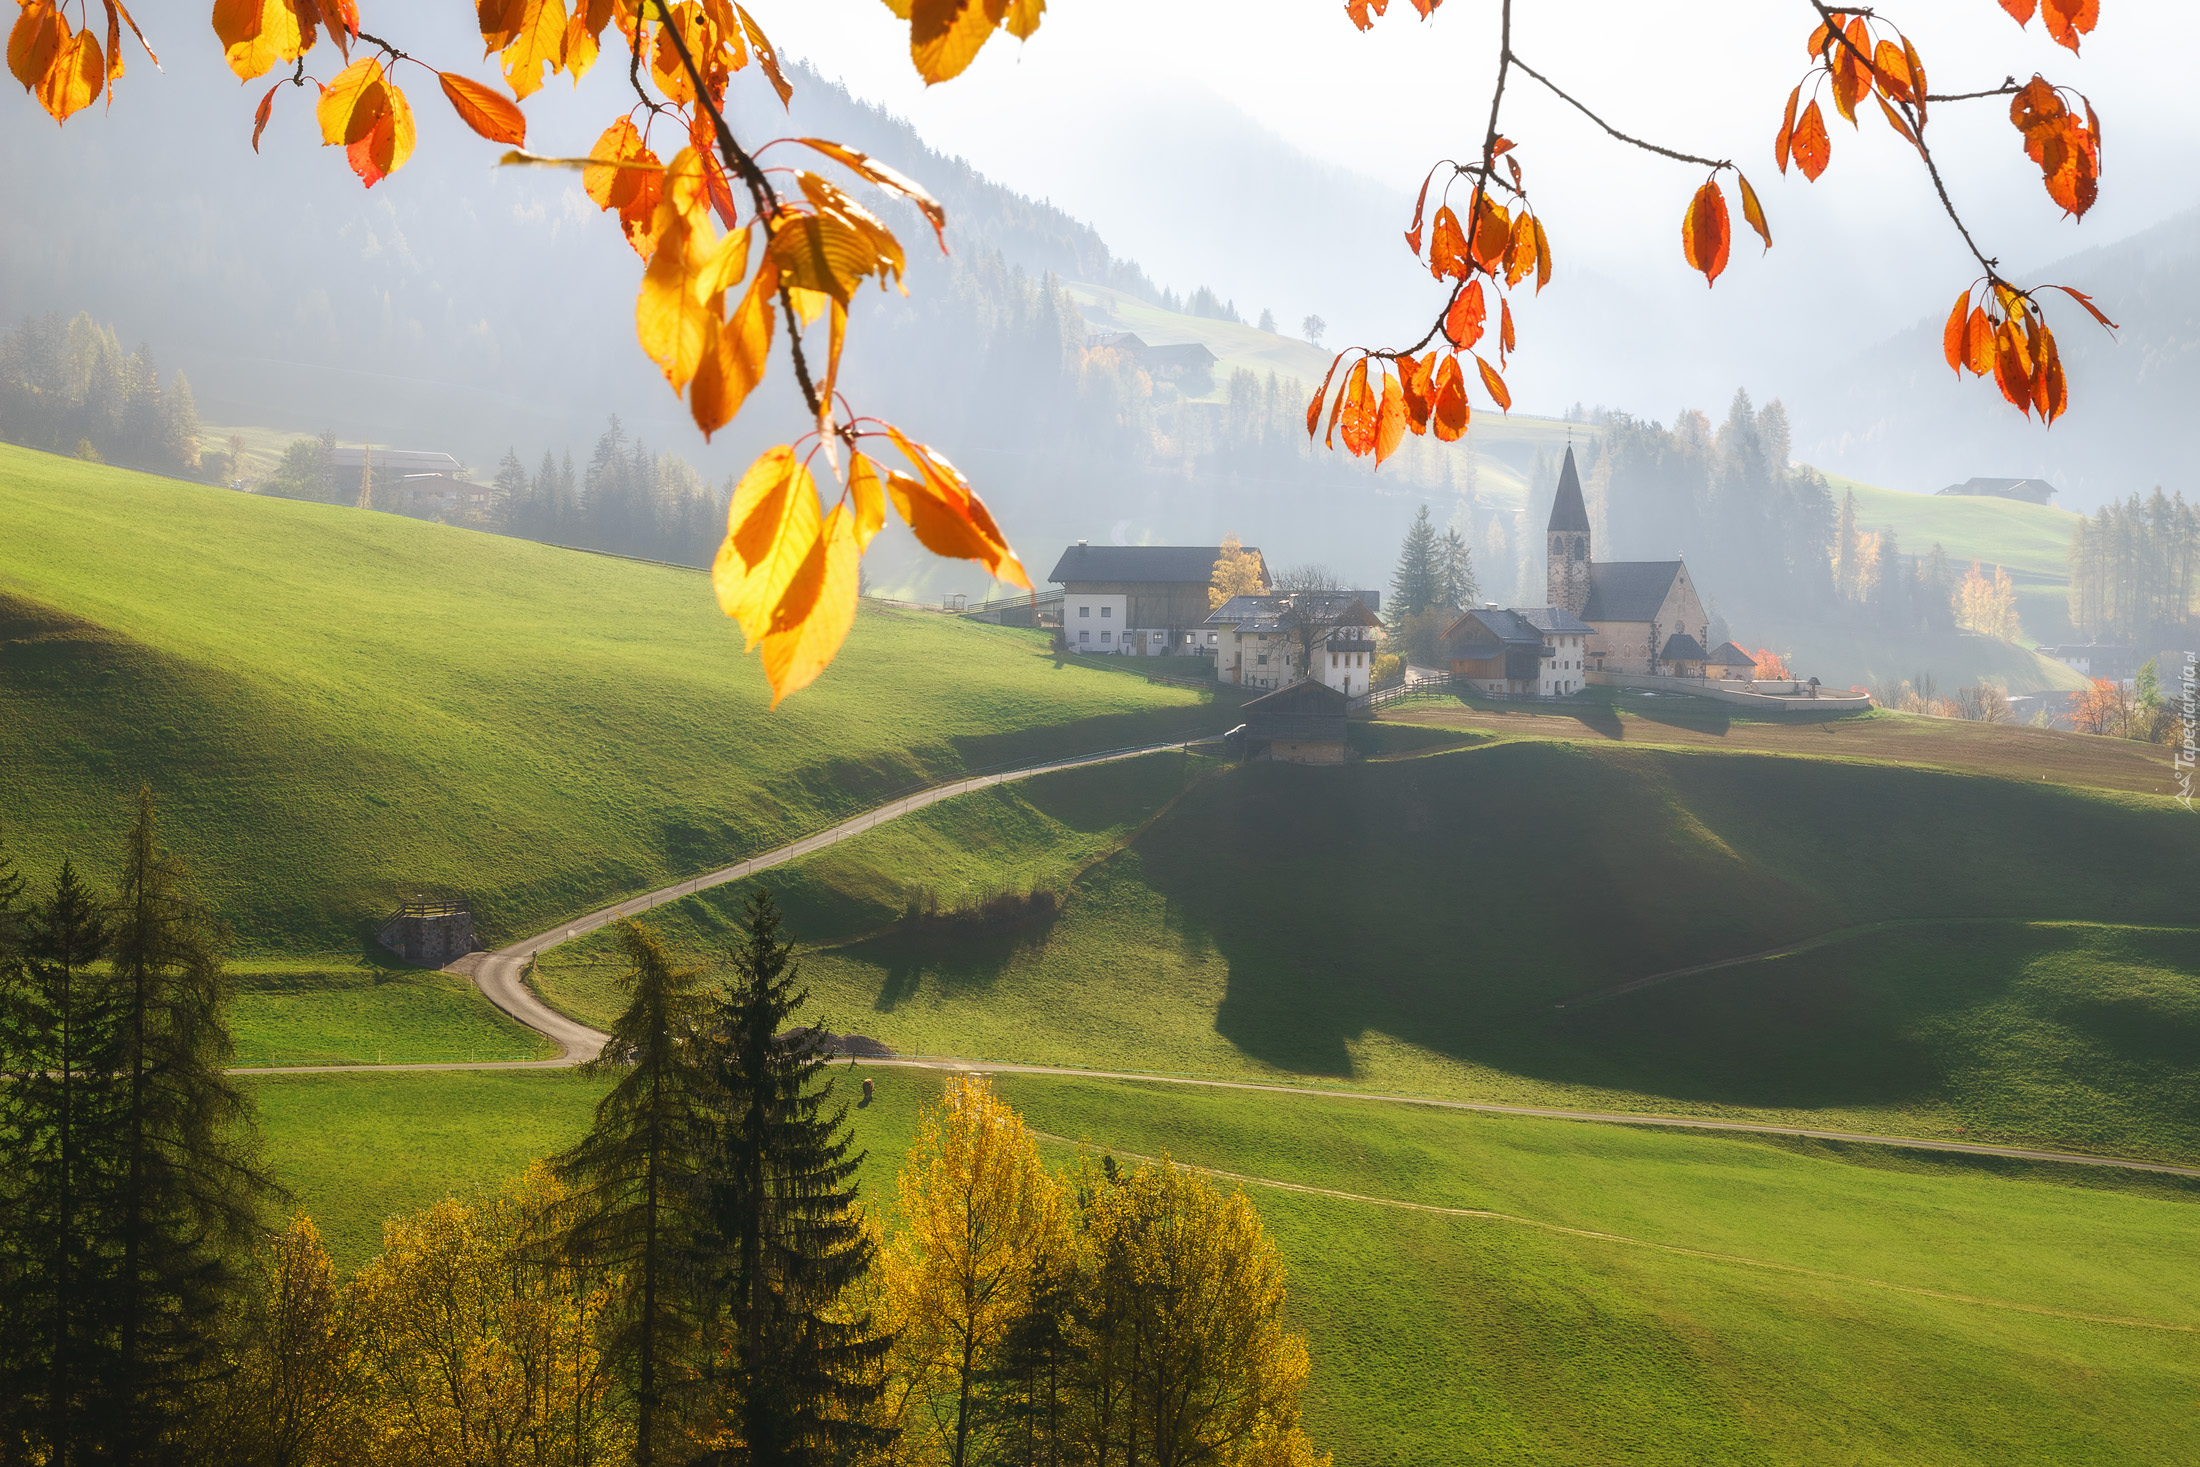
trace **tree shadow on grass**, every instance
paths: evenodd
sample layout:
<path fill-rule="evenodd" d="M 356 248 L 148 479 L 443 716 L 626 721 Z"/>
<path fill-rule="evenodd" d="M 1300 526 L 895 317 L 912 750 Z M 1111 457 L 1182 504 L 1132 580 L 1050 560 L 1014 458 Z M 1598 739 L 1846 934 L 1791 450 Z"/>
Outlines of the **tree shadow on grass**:
<path fill-rule="evenodd" d="M 882 975 L 872 1008 L 887 1014 L 920 993 L 928 977 L 947 999 L 978 997 L 991 990 L 1021 953 L 1045 946 L 1061 917 L 1060 895 L 1043 887 L 1029 893 L 999 893 L 963 910 L 907 910 L 888 930 L 835 949 L 841 955 L 879 970 Z"/>

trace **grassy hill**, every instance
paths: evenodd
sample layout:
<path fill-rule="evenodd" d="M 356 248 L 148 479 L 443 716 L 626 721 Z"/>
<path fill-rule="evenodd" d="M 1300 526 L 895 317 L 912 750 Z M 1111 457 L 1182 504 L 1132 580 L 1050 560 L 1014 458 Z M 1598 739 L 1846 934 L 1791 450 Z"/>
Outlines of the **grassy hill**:
<path fill-rule="evenodd" d="M 806 969 L 834 1026 L 874 1035 L 904 1052 L 1238 1076 L 1287 1076 L 1498 1100 L 1842 1121 L 1859 1129 L 1992 1136 L 2145 1155 L 2200 1156 L 2199 946 L 2186 875 L 2200 859 L 2200 826 L 2166 798 L 2101 787 L 2133 770 L 2088 762 L 2104 740 L 1890 718 L 1798 728 L 1732 724 L 1725 737 L 1787 752 L 1716 752 L 1629 721 L 1632 739 L 1553 739 L 1519 727 L 1461 749 L 1326 770 L 1213 765 L 1186 790 L 1183 756 L 1048 777 L 889 826 L 768 876 L 812 953 Z M 958 889 L 1044 884 L 1067 893 L 1064 904 L 973 912 L 961 923 L 908 921 L 909 871 L 938 871 Z M 600 945 L 557 957 L 543 984 L 552 1001 L 601 1019 L 610 1009 Z M 1832 936 L 1841 943 L 1583 1007 L 1600 990 L 1659 973 Z M 1119 792 L 1112 854 L 1062 840 L 1063 813 L 1093 800 L 1096 787 Z M 737 907 L 738 887 L 661 910 L 684 940 L 707 943 Z M 2077 788 L 2043 779 L 2068 751 Z M 1885 761 L 1937 755 L 1939 770 Z"/>
<path fill-rule="evenodd" d="M 968 769 L 1220 728 L 1203 695 L 1053 660 L 1040 635 L 867 606 L 839 662 L 816 686 L 770 712 L 761 674 L 699 575 L 337 507 L 250 497 L 0 446 L 0 761 L 0 831 L 35 872 L 67 852 L 102 870 L 122 831 L 124 796 L 148 779 L 164 796 L 168 832 L 251 952 L 357 951 L 364 932 L 406 890 L 436 886 L 469 892 L 492 938 L 741 856 L 905 786 Z"/>
<path fill-rule="evenodd" d="M 999 1082 L 1060 1163 L 1078 1140 L 1124 1155 L 1158 1155 L 1303 1190 L 1246 1183 L 1289 1269 L 1288 1317 L 1312 1347 L 1308 1429 L 1346 1467 L 1433 1462 L 1900 1464 L 2159 1463 L 2195 1455 L 2193 1333 L 2200 1325 L 2200 1207 L 2181 1185 L 2014 1164 L 1939 1162 L 1886 1153 L 1141 1084 L 1014 1076 Z M 347 1268 L 372 1255 L 382 1216 L 503 1180 L 583 1129 L 596 1088 L 572 1076 L 540 1073 L 269 1079 L 254 1084 L 277 1165 Z M 877 1069 L 878 1102 L 851 1113 L 863 1148 L 865 1193 L 892 1226 L 895 1172 L 937 1075 Z"/>

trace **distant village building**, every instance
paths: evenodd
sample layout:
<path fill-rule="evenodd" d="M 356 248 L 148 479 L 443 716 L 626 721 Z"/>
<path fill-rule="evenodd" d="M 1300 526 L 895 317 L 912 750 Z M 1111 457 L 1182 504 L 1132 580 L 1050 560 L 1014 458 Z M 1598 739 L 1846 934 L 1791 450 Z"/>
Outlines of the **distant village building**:
<path fill-rule="evenodd" d="M 1708 664 L 1708 675 L 1715 677 L 1736 678 L 1753 678 L 1757 661 L 1751 654 L 1729 640 L 1713 651 Z"/>
<path fill-rule="evenodd" d="M 1547 595 L 1551 604 L 1593 627 L 1586 651 L 1589 669 L 1620 673 L 1675 674 L 1685 667 L 1700 675 L 1709 639 L 1709 621 L 1683 561 L 1597 562 L 1593 559 L 1590 528 L 1573 453 L 1568 447 L 1547 531 Z"/>
<path fill-rule="evenodd" d="M 2140 659 L 2134 646 L 2094 643 L 2036 647 L 2035 652 L 2061 662 L 2086 677 L 2120 683 L 2136 677 Z"/>
<path fill-rule="evenodd" d="M 1495 696 L 1560 697 L 1578 691 L 1584 686 L 1588 642 L 1595 629 L 1562 608 L 1500 609 L 1493 604 L 1464 613 L 1447 632 L 1446 648 L 1453 677 Z"/>
<path fill-rule="evenodd" d="M 1341 764 L 1347 758 L 1347 696 L 1341 690 L 1307 678 L 1253 699 L 1241 706 L 1245 723 L 1232 737 L 1241 740 L 1240 754 L 1247 761 L 1263 760 L 1303 764 Z"/>
<path fill-rule="evenodd" d="M 1155 380 L 1174 383 L 1185 396 L 1198 397 L 1213 388 L 1213 370 L 1219 359 L 1202 343 L 1150 344 L 1132 332 L 1089 333 L 1086 339 L 1087 348 L 1123 351 Z"/>
<path fill-rule="evenodd" d="M 450 454 L 431 451 L 387 449 L 372 447 L 337 447 L 330 452 L 331 470 L 335 486 L 347 496 L 358 491 L 364 478 L 371 478 L 371 507 L 387 511 L 421 513 L 486 509 L 491 497 L 489 487 L 468 482 L 466 469 Z"/>
<path fill-rule="evenodd" d="M 1093 655 L 1213 655 L 1220 641 L 1221 627 L 1208 625 L 1208 592 L 1220 547 L 1092 545 L 1082 540 L 1066 550 L 1047 579 L 1062 586 L 1061 639 L 1066 650 Z M 1244 552 L 1259 560 L 1259 549 L 1247 546 Z M 1265 561 L 1259 561 L 1260 576 L 1267 580 Z"/>
<path fill-rule="evenodd" d="M 1936 493 L 1943 496 L 1977 496 L 2005 498 L 2044 506 L 2059 491 L 2047 481 L 2031 478 L 2018 479 L 1973 477 L 1962 484 L 1949 486 Z"/>
<path fill-rule="evenodd" d="M 1300 676 L 1297 665 L 1303 620 L 1294 613 L 1294 604 L 1312 599 L 1304 620 L 1317 628 L 1312 663 L 1305 676 L 1354 697 L 1366 693 L 1371 685 L 1373 664 L 1380 651 L 1379 592 L 1368 589 L 1295 596 L 1243 595 L 1231 598 L 1207 617 L 1206 625 L 1216 633 L 1216 678 L 1223 682 L 1245 687 L 1280 688 Z"/>

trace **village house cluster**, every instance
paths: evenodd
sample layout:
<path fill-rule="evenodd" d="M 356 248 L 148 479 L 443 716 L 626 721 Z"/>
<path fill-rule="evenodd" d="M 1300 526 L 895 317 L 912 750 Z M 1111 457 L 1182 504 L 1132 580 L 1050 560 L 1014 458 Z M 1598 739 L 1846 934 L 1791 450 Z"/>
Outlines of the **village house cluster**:
<path fill-rule="evenodd" d="M 1323 763 L 1343 759 L 1345 713 L 1375 690 L 1384 637 L 1380 593 L 1373 590 L 1258 591 L 1232 595 L 1214 607 L 1209 594 L 1223 547 L 1099 545 L 1081 541 L 1065 551 L 1048 579 L 1060 586 L 1060 645 L 1080 655 L 1210 659 L 1216 680 L 1264 692 L 1245 705 L 1248 756 Z M 1684 561 L 1597 561 L 1574 453 L 1567 449 L 1546 533 L 1546 600 L 1544 606 L 1504 608 L 1494 603 L 1462 609 L 1443 637 L 1447 667 L 1399 670 L 1399 676 L 1442 679 L 1484 695 L 1512 699 L 1566 699 L 1594 685 L 1648 692 L 1683 691 L 1736 703 L 1819 697 L 1815 680 L 1759 680 L 1754 657 L 1730 640 L 1713 647 L 1703 599 Z M 1264 588 L 1274 583 L 1259 549 L 1242 546 Z"/>

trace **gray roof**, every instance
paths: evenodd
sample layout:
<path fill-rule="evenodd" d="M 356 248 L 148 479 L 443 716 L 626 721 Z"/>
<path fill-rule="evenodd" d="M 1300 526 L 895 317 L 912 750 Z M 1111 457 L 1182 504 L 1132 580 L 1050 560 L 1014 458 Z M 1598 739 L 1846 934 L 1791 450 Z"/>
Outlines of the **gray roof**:
<path fill-rule="evenodd" d="M 1064 584 L 1077 582 L 1184 583 L 1208 584 L 1221 553 L 1221 547 L 1191 546 L 1134 546 L 1079 544 L 1067 548 L 1047 579 Z M 1244 547 L 1246 552 L 1258 558 L 1260 553 L 1256 547 Z"/>
<path fill-rule="evenodd" d="M 1706 659 L 1705 651 L 1695 637 L 1683 631 L 1670 636 L 1659 656 L 1663 660 L 1696 661 L 1700 662 Z"/>
<path fill-rule="evenodd" d="M 377 475 L 403 475 L 453 476 L 463 471 L 460 463 L 449 454 L 435 451 L 402 450 L 372 447 L 370 466 Z M 330 454 L 331 468 L 338 470 L 358 471 L 370 449 L 337 446 Z"/>
<path fill-rule="evenodd" d="M 1250 700 L 1240 707 L 1246 715 L 1269 714 L 1343 715 L 1349 700 L 1344 693 L 1318 680 L 1304 679 Z"/>
<path fill-rule="evenodd" d="M 2044 480 L 2035 478 L 2022 479 L 1973 477 L 1960 485 L 1952 485 L 1936 492 L 1941 495 L 2004 497 L 2042 504 L 2058 492 L 2053 485 Z"/>
<path fill-rule="evenodd" d="M 1586 511 L 1573 451 L 1569 443 L 1566 450 L 1550 518 L 1547 527 L 1548 531 L 1589 531 L 1591 527 Z"/>
<path fill-rule="evenodd" d="M 1544 634 L 1583 635 L 1593 633 L 1594 627 L 1562 608 L 1530 608 L 1516 610 L 1515 615 Z"/>
<path fill-rule="evenodd" d="M 1733 642 L 1729 640 L 1713 651 L 1708 659 L 1713 665 L 1755 667 L 1755 659 L 1746 651 Z"/>
<path fill-rule="evenodd" d="M 1251 622 L 1265 617 L 1272 620 L 1280 598 L 1267 595 L 1249 595 L 1241 594 L 1228 599 L 1205 619 L 1205 624 L 1220 626 Z"/>
<path fill-rule="evenodd" d="M 1591 589 L 1582 616 L 1589 622 L 1649 622 L 1656 616 L 1673 584 L 1684 568 L 1682 560 L 1647 562 L 1593 562 L 1590 567 Z"/>
<path fill-rule="evenodd" d="M 1446 633 L 1447 654 L 1455 658 L 1466 660 L 1495 655 L 1506 646 L 1532 645 L 1540 650 L 1543 633 L 1518 612 L 1496 608 L 1484 608 L 1466 612 Z"/>

